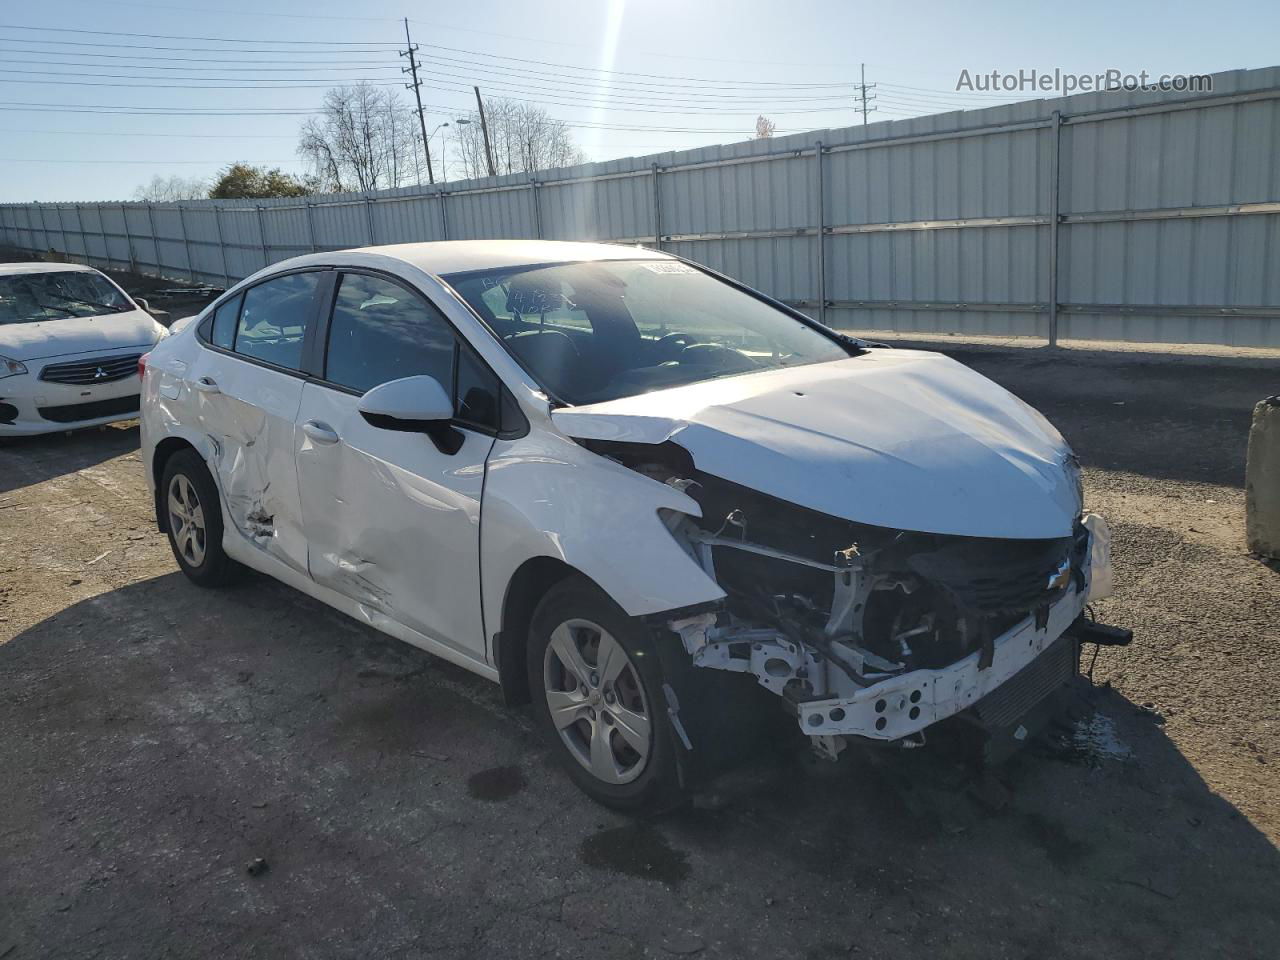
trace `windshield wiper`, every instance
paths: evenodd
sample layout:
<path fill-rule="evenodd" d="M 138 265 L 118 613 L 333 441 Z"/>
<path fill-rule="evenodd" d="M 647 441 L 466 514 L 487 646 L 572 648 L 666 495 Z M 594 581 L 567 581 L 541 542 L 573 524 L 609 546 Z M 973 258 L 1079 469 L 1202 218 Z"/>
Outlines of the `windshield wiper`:
<path fill-rule="evenodd" d="M 92 300 L 62 296 L 54 294 L 56 298 L 67 303 L 77 304 L 82 304 L 108 312 L 121 312 L 126 309 L 124 305 L 114 305 Z M 57 307 L 51 307 L 42 303 L 40 305 L 49 309 L 62 309 Z"/>

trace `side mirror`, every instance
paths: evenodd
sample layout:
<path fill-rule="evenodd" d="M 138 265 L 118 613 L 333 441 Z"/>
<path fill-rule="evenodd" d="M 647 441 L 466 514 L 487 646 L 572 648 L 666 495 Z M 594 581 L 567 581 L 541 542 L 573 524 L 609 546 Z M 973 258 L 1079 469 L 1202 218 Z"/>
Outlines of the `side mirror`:
<path fill-rule="evenodd" d="M 451 455 L 459 450 L 465 436 L 450 425 L 454 412 L 452 400 L 439 381 L 432 377 L 423 375 L 403 378 L 382 384 L 366 392 L 357 403 L 358 411 L 370 425 L 381 429 L 427 434 L 441 452 Z"/>
<path fill-rule="evenodd" d="M 146 299 L 139 297 L 133 297 L 134 301 L 145 311 L 149 313 L 153 313 L 152 307 Z"/>

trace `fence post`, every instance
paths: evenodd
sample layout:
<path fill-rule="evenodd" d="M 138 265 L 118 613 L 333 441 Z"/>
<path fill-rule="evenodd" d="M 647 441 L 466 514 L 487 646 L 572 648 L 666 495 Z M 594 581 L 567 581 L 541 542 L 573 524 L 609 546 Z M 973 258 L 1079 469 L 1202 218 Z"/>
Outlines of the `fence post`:
<path fill-rule="evenodd" d="M 153 252 L 155 260 L 155 271 L 157 276 L 163 275 L 163 268 L 161 264 L 162 257 L 159 246 L 160 239 L 157 232 L 155 224 L 153 204 L 148 200 L 147 205 L 148 220 L 153 246 Z"/>
<path fill-rule="evenodd" d="M 70 258 L 69 244 L 64 222 L 61 213 L 61 208 L 59 204 L 54 207 L 63 244 L 65 257 Z M 80 207 L 77 203 L 75 207 L 77 214 L 77 225 L 81 232 L 82 244 L 85 250 L 86 266 L 89 260 L 87 248 L 87 243 L 84 239 L 82 222 L 80 216 Z"/>
<path fill-rule="evenodd" d="M 122 218 L 124 233 L 126 241 L 126 250 L 130 272 L 137 273 L 136 260 L 132 242 L 131 232 L 128 222 L 128 208 L 122 203 L 119 205 Z"/>
<path fill-rule="evenodd" d="M 532 192 L 533 207 L 535 230 L 535 235 L 537 239 L 543 239 L 543 231 L 540 201 L 539 184 L 535 177 L 531 176 L 530 181 Z"/>
<path fill-rule="evenodd" d="M 365 203 L 367 226 L 370 246 L 376 245 L 376 237 L 373 214 L 373 201 L 367 192 L 365 198 Z"/>
<path fill-rule="evenodd" d="M 104 256 L 108 270 L 112 269 L 112 261 L 110 256 L 110 252 L 108 236 L 105 227 L 105 223 L 101 204 L 95 204 L 95 210 L 99 220 L 99 229 L 104 245 Z"/>
<path fill-rule="evenodd" d="M 316 236 L 314 218 L 314 203 L 307 201 L 305 205 L 310 251 L 313 253 L 317 252 Z"/>
<path fill-rule="evenodd" d="M 190 281 L 194 284 L 196 281 L 189 237 L 185 220 L 185 209 L 183 205 L 179 204 L 178 209 L 182 238 L 184 246 L 188 277 Z"/>
<path fill-rule="evenodd" d="M 28 206 L 23 208 L 25 218 L 27 225 L 28 238 L 30 245 L 29 250 L 36 251 L 34 236 L 34 230 L 32 225 L 31 208 Z"/>
<path fill-rule="evenodd" d="M 264 261 L 263 267 L 269 265 L 270 261 L 264 221 L 263 206 L 260 204 L 255 206 L 256 212 L 256 218 L 260 236 L 260 246 Z"/>
<path fill-rule="evenodd" d="M 654 242 L 657 250 L 662 251 L 662 224 L 660 182 L 660 166 L 655 162 L 651 164 L 653 183 L 653 207 L 654 229 Z"/>
<path fill-rule="evenodd" d="M 442 240 L 449 240 L 449 226 L 446 205 L 446 193 L 442 188 L 437 194 L 440 204 L 440 208 L 442 231 Z"/>
<path fill-rule="evenodd" d="M 212 208 L 214 216 L 215 226 L 215 233 L 220 251 L 223 277 L 224 281 L 224 289 L 229 288 L 231 284 L 230 280 L 227 256 L 227 248 L 223 236 L 220 215 L 220 208 L 215 201 Z"/>
<path fill-rule="evenodd" d="M 1055 110 L 1052 115 L 1051 131 L 1051 165 L 1050 182 L 1048 290 L 1048 336 L 1049 346 L 1056 347 L 1059 339 L 1058 308 L 1059 297 L 1058 284 L 1058 262 L 1060 207 L 1061 129 L 1061 112 Z"/>
<path fill-rule="evenodd" d="M 815 145 L 816 182 L 817 196 L 817 254 L 818 290 L 818 321 L 825 325 L 827 321 L 826 241 L 824 168 L 823 159 L 823 143 L 819 140 Z"/>

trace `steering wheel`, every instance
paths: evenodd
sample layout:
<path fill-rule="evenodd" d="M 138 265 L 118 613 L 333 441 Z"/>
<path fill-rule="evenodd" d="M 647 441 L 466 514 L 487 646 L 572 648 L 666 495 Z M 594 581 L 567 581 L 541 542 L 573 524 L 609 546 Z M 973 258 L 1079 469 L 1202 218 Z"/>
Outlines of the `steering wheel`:
<path fill-rule="evenodd" d="M 684 349 L 697 342 L 697 338 L 689 333 L 673 332 L 660 337 L 654 344 L 655 351 L 664 359 L 672 359 Z"/>
<path fill-rule="evenodd" d="M 681 353 L 678 363 L 711 366 L 723 372 L 744 372 L 755 368 L 759 365 L 736 349 L 713 343 L 697 343 L 686 348 Z"/>

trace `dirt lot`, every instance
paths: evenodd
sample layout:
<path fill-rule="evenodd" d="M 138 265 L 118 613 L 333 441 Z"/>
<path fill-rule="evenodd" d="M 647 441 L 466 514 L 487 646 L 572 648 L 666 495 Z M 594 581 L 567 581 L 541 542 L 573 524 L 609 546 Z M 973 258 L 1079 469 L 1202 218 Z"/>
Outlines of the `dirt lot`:
<path fill-rule="evenodd" d="M 1242 474 L 1250 407 L 1280 384 L 1278 363 L 983 348 L 957 354 L 1046 411 L 1085 459 L 1089 505 L 1111 517 L 1117 539 L 1119 596 L 1101 605 L 1102 618 L 1136 629 L 1132 648 L 1102 651 L 1095 666 L 1097 712 L 1069 738 L 1037 745 L 995 775 L 977 776 L 936 751 L 848 755 L 839 766 L 788 758 L 764 760 L 693 809 L 637 824 L 593 806 L 551 765 L 522 711 L 502 707 L 496 687 L 366 629 L 262 577 L 224 593 L 200 591 L 181 578 L 147 510 L 134 426 L 8 444 L 0 458 L 0 958 L 197 956 L 760 957 L 1275 957 L 1280 939 L 1280 574 L 1244 553 Z M 255 877 L 245 867 L 261 856 L 268 868 Z"/>

